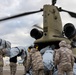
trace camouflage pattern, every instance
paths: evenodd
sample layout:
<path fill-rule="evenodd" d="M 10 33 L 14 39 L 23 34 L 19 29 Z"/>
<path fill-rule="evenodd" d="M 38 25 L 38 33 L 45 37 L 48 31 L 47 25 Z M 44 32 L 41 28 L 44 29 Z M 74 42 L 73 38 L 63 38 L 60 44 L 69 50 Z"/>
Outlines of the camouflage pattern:
<path fill-rule="evenodd" d="M 3 69 L 4 63 L 3 58 L 5 55 L 5 49 L 0 49 L 0 75 L 3 75 Z"/>
<path fill-rule="evenodd" d="M 3 66 L 4 64 L 3 60 L 3 56 L 1 55 L 3 55 L 3 51 L 1 49 L 0 52 L 0 66 L 4 67 Z"/>
<path fill-rule="evenodd" d="M 4 51 L 0 50 L 0 75 L 3 75 L 3 67 L 4 65 L 3 58 L 2 54 L 3 56 L 3 52 Z"/>
<path fill-rule="evenodd" d="M 26 70 L 28 71 L 30 69 L 30 67 L 32 68 L 33 72 L 34 75 L 43 75 L 43 69 L 44 69 L 44 66 L 43 65 L 42 57 L 39 51 L 36 49 L 34 48 L 31 49 L 30 53 L 29 53 L 29 55 L 27 56 L 27 66 L 26 66 Z M 37 71 L 37 72 L 36 72 Z M 36 74 L 37 73 L 37 74 Z"/>
<path fill-rule="evenodd" d="M 59 44 L 60 48 L 56 51 L 54 60 L 55 64 L 56 66 L 57 64 L 58 70 L 58 75 L 64 75 L 64 72 L 66 72 L 66 75 L 73 75 L 73 71 L 74 59 L 73 55 L 72 50 L 71 50 L 67 47 L 67 43 L 65 41 L 61 41 Z"/>
<path fill-rule="evenodd" d="M 0 55 L 0 75 L 3 75 L 3 65 L 4 65 L 3 61 L 3 57 L 4 56 Z"/>
<path fill-rule="evenodd" d="M 33 71 L 33 75 L 44 75 L 44 70 L 35 70 L 37 71 Z"/>
<path fill-rule="evenodd" d="M 73 49 L 72 48 L 70 44 L 67 44 L 67 46 L 69 49 Z"/>
<path fill-rule="evenodd" d="M 6 53 L 6 49 L 7 41 L 0 39 L 0 44 L 1 42 L 0 49 L 0 75 L 3 75 L 3 68 L 4 64 L 3 57 L 4 57 Z M 8 49 L 8 46 L 7 47 Z"/>
<path fill-rule="evenodd" d="M 16 73 L 17 66 L 16 63 L 10 62 L 10 75 L 15 75 Z"/>

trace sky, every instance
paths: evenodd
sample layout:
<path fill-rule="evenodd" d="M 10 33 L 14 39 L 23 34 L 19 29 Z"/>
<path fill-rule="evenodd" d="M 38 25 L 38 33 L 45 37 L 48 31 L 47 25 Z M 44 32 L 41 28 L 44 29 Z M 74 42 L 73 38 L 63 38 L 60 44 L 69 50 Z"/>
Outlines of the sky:
<path fill-rule="evenodd" d="M 0 23 L 0 38 L 11 42 L 11 46 L 13 47 L 16 46 L 28 46 L 33 44 L 35 40 L 36 39 L 34 39 L 30 36 L 30 32 L 33 27 L 33 25 L 37 24 L 42 27 L 43 23 L 43 21 L 42 12 L 40 13 L 33 14 L 31 15 L 25 16 L 18 18 L 16 18 L 14 19 L 1 22 Z M 39 9 L 43 8 L 43 5 L 47 4 L 51 4 L 51 0 L 0 0 L 0 19 L 5 17 L 21 13 L 32 11 L 41 10 Z M 76 12 L 76 7 L 75 9 L 76 5 L 76 0 L 57 0 L 56 6 L 61 7 L 64 9 L 71 11 Z M 76 19 L 69 16 L 68 13 L 67 13 L 61 12 L 63 13 L 60 13 L 62 21 L 63 26 L 64 24 L 70 22 L 74 24 L 76 27 Z"/>

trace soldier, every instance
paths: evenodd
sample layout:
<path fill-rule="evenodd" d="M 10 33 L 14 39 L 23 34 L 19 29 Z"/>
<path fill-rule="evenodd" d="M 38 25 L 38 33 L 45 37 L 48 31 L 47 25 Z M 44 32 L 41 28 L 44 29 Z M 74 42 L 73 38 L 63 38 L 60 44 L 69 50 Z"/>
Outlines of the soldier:
<path fill-rule="evenodd" d="M 3 58 L 6 54 L 6 50 L 9 50 L 11 47 L 11 43 L 8 41 L 6 41 L 2 39 L 0 39 L 0 75 L 3 75 L 3 69 L 4 63 Z"/>
<path fill-rule="evenodd" d="M 26 71 L 27 59 L 27 52 L 23 62 L 24 70 L 24 75 L 26 75 Z M 31 50 L 32 46 L 29 46 L 28 49 L 28 54 Z"/>
<path fill-rule="evenodd" d="M 38 45 L 34 45 L 34 48 L 32 48 L 27 58 L 27 62 L 26 71 L 28 72 L 31 67 L 32 69 L 32 71 L 33 75 L 44 75 L 44 68 L 41 54 L 40 53 L 38 50 Z"/>
<path fill-rule="evenodd" d="M 26 55 L 25 52 L 26 49 L 24 47 L 20 46 L 18 47 L 12 47 L 10 51 L 10 75 L 15 75 L 16 74 L 17 64 L 16 66 L 17 61 L 17 57 L 20 56 L 21 56 L 22 59 L 24 59 Z"/>
<path fill-rule="evenodd" d="M 56 51 L 54 60 L 55 64 L 56 66 L 57 64 L 58 71 L 58 75 L 64 75 L 64 72 L 66 72 L 66 75 L 73 75 L 73 71 L 74 59 L 73 55 L 72 50 L 69 50 L 71 49 L 67 47 L 67 45 L 66 40 L 65 42 L 64 40 L 59 43 L 60 48 Z"/>
<path fill-rule="evenodd" d="M 2 48 L 4 49 L 0 49 L 0 75 L 3 75 L 3 68 L 4 64 L 3 57 L 5 57 L 6 53 L 6 50 L 9 48 Z"/>
<path fill-rule="evenodd" d="M 34 46 L 29 46 L 28 49 L 28 53 L 30 53 L 30 52 L 33 47 Z"/>

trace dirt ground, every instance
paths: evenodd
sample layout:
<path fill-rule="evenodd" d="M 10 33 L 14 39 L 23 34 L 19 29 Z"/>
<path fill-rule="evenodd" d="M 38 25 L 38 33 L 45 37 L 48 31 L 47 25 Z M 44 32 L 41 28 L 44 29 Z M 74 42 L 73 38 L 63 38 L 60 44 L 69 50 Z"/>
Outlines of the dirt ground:
<path fill-rule="evenodd" d="M 17 65 L 17 70 L 16 75 L 23 75 L 24 73 L 24 69 L 23 65 Z M 10 69 L 9 65 L 5 66 L 4 66 L 3 70 L 4 68 L 3 72 L 3 75 L 10 75 Z"/>

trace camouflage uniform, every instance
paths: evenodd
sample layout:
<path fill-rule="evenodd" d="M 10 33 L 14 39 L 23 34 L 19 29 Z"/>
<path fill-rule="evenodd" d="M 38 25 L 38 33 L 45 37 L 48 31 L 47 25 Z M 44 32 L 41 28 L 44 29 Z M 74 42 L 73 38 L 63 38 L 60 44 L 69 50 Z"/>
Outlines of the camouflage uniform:
<path fill-rule="evenodd" d="M 64 75 L 64 72 L 66 72 L 66 75 L 73 75 L 73 71 L 74 59 L 73 55 L 72 50 L 70 50 L 67 46 L 66 42 L 65 41 L 61 41 L 59 44 L 60 48 L 56 51 L 54 60 L 55 64 L 56 66 L 57 64 L 58 71 L 58 75 Z"/>
<path fill-rule="evenodd" d="M 2 54 L 3 56 L 3 51 L 1 49 L 0 52 L 0 75 L 3 75 L 3 67 L 4 63 L 3 61 L 3 57 Z"/>
<path fill-rule="evenodd" d="M 17 66 L 16 63 L 12 62 L 10 62 L 10 75 L 15 75 L 16 73 Z"/>
<path fill-rule="evenodd" d="M 21 46 L 17 46 L 19 47 L 12 47 L 10 51 L 10 75 L 15 75 L 16 74 L 17 64 L 16 65 L 17 61 L 17 57 L 20 56 L 21 56 L 21 59 L 24 59 L 25 55 L 25 47 Z"/>
<path fill-rule="evenodd" d="M 27 63 L 26 70 L 28 71 L 31 66 L 33 73 L 33 75 L 44 75 L 44 68 L 42 60 L 42 57 L 40 53 L 37 49 L 33 48 L 32 48 L 28 56 L 27 57 Z"/>
<path fill-rule="evenodd" d="M 4 65 L 3 58 L 6 54 L 6 49 L 10 48 L 11 45 L 9 43 L 11 42 L 7 41 L 6 41 L 2 39 L 0 39 L 0 75 L 3 75 L 3 67 Z"/>
<path fill-rule="evenodd" d="M 67 46 L 69 49 L 73 49 L 72 48 L 70 44 L 67 44 Z"/>

